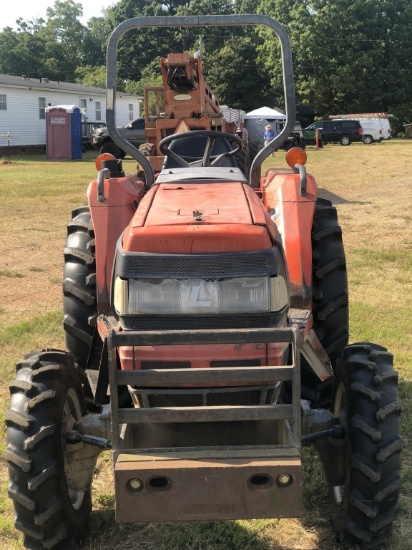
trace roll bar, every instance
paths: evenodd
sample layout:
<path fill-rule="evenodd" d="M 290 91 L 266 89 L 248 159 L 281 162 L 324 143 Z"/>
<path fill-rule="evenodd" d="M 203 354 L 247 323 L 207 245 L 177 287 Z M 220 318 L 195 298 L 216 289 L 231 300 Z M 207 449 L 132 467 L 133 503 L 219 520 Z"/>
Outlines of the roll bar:
<path fill-rule="evenodd" d="M 150 188 L 154 181 L 154 171 L 147 158 L 119 134 L 116 127 L 115 118 L 117 63 L 117 47 L 120 39 L 127 32 L 133 29 L 155 27 L 242 26 L 252 26 L 263 25 L 273 30 L 279 39 L 281 47 L 283 79 L 285 100 L 286 122 L 282 130 L 271 143 L 259 152 L 253 161 L 250 174 L 250 182 L 253 187 L 259 187 L 260 169 L 264 160 L 283 143 L 293 129 L 296 111 L 293 74 L 292 55 L 289 38 L 284 28 L 277 21 L 267 16 L 250 14 L 252 15 L 237 15 L 179 16 L 171 17 L 156 16 L 131 18 L 123 22 L 116 27 L 110 37 L 107 48 L 106 112 L 106 121 L 109 132 L 114 142 L 140 164 L 145 172 L 147 184 Z"/>

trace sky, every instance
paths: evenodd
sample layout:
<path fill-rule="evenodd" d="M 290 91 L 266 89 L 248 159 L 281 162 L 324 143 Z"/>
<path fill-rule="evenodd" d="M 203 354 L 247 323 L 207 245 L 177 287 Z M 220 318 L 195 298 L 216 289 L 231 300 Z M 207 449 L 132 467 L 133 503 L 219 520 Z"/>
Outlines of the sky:
<path fill-rule="evenodd" d="M 46 9 L 54 6 L 55 0 L 12 0 L 7 8 L 3 6 L 1 10 L 0 21 L 0 31 L 7 26 L 17 29 L 15 22 L 20 16 L 25 20 L 30 20 L 41 17 L 46 20 Z M 94 16 L 98 17 L 102 15 L 101 10 L 117 3 L 118 0 L 73 0 L 77 3 L 82 5 L 83 9 L 83 17 L 81 21 L 84 26 L 90 18 Z"/>

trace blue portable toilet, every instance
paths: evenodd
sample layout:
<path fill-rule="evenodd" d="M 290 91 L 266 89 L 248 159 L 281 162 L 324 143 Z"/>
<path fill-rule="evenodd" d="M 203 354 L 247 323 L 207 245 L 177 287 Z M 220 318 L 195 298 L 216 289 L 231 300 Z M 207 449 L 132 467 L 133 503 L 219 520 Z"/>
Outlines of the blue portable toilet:
<path fill-rule="evenodd" d="M 48 159 L 55 160 L 71 160 L 82 159 L 82 134 L 81 113 L 80 108 L 74 105 L 60 105 L 46 108 L 46 155 Z"/>

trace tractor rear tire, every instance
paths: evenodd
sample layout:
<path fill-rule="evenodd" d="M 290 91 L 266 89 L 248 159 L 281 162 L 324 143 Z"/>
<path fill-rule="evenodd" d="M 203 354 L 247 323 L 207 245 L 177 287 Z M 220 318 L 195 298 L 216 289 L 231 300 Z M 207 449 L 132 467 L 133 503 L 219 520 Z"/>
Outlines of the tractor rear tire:
<path fill-rule="evenodd" d="M 237 166 L 243 173 L 247 178 L 249 177 L 250 165 L 250 159 L 249 148 L 248 144 L 244 144 L 244 147 L 237 153 L 235 157 Z"/>
<path fill-rule="evenodd" d="M 96 283 L 95 246 L 94 230 L 88 205 L 72 210 L 72 221 L 68 223 L 66 246 L 64 250 L 63 293 L 64 324 L 66 348 L 83 371 L 86 367 L 92 342 L 97 315 Z"/>
<path fill-rule="evenodd" d="M 348 287 L 345 255 L 342 238 L 342 232 L 338 222 L 336 209 L 329 200 L 318 198 L 315 207 L 312 231 L 312 281 L 313 303 L 313 328 L 330 359 L 334 369 L 348 341 L 349 327 L 348 296 Z M 302 398 L 311 400 L 313 408 L 330 406 L 332 392 L 332 379 L 322 383 L 309 367 L 303 358 L 301 375 L 302 379 Z"/>
<path fill-rule="evenodd" d="M 255 158 L 259 152 L 260 151 L 259 142 L 257 141 L 249 141 L 248 145 L 249 147 L 249 158 L 250 166 L 251 166 Z"/>
<path fill-rule="evenodd" d="M 341 418 L 341 423 L 346 429 L 346 451 L 342 473 L 342 485 L 330 487 L 330 505 L 333 526 L 340 542 L 371 548 L 382 544 L 390 538 L 392 533 L 392 524 L 397 514 L 397 505 L 401 483 L 400 471 L 401 465 L 400 452 L 402 448 L 402 441 L 400 437 L 400 417 L 401 405 L 399 401 L 397 384 L 398 378 L 397 374 L 393 369 L 393 356 L 382 347 L 367 343 L 348 346 L 338 367 L 333 398 L 333 413 Z"/>
<path fill-rule="evenodd" d="M 81 468 L 74 466 L 78 444 L 67 443 L 65 433 L 78 420 L 84 415 L 85 408 L 80 380 L 69 354 L 56 350 L 47 350 L 29 355 L 17 365 L 17 377 L 10 385 L 11 398 L 9 409 L 6 414 L 7 434 L 7 446 L 5 457 L 9 465 L 9 497 L 13 500 L 16 514 L 15 527 L 23 532 L 25 547 L 36 550 L 41 548 L 62 549 L 74 548 L 86 528 L 91 508 L 91 487 L 80 489 L 76 481 L 82 475 Z"/>

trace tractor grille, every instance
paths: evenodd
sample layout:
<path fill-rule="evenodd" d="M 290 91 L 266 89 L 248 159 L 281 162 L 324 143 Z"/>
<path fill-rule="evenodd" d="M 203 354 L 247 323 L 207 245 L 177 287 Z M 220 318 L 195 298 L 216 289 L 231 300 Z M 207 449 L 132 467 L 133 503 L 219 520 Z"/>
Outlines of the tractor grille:
<path fill-rule="evenodd" d="M 206 258 L 193 257 L 179 258 L 180 259 L 160 257 L 153 258 L 143 257 L 129 257 L 127 263 L 128 277 L 133 278 L 153 277 L 154 273 L 157 277 L 175 277 L 179 278 L 184 277 L 215 278 L 231 276 L 247 275 L 252 276 L 266 275 L 268 271 L 267 267 L 266 256 L 261 256 L 246 257 L 240 256 L 214 258 L 210 256 Z"/>
<path fill-rule="evenodd" d="M 124 279 L 137 278 L 200 278 L 204 279 L 210 278 L 214 279 L 234 277 L 261 276 L 276 276 L 284 271 L 284 259 L 278 244 L 269 249 L 253 252 L 202 254 L 153 254 L 126 252 L 118 248 L 115 265 L 115 275 Z"/>
<path fill-rule="evenodd" d="M 122 316 L 122 325 L 125 330 L 145 330 L 149 331 L 156 330 L 193 330 L 251 328 L 267 328 L 278 325 L 284 320 L 284 314 L 269 313 L 264 314 L 248 315 L 221 315 L 199 316 L 150 316 L 148 315 Z"/>

